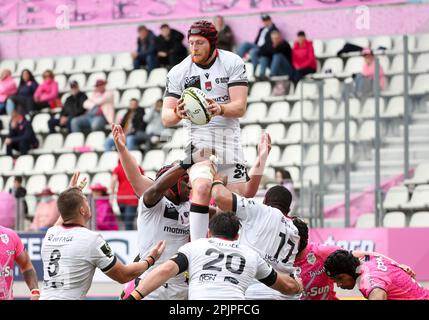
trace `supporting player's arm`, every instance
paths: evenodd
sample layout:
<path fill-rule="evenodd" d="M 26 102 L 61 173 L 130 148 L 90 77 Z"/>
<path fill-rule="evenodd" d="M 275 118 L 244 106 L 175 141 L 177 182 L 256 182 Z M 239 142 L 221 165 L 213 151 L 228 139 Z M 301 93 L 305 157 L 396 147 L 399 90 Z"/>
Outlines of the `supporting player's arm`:
<path fill-rule="evenodd" d="M 225 181 L 222 179 L 217 175 L 214 178 L 212 185 L 212 196 L 215 200 L 215 202 L 218 208 L 219 208 L 223 211 L 233 211 L 234 198 L 235 196 L 232 192 L 225 187 Z"/>
<path fill-rule="evenodd" d="M 116 262 L 113 267 L 106 272 L 106 275 L 112 279 L 122 284 L 126 283 L 138 277 L 143 273 L 157 261 L 163 252 L 166 244 L 164 239 L 151 249 L 150 253 L 146 259 L 137 262 L 133 262 L 125 266 L 123 263 L 116 259 Z"/>
<path fill-rule="evenodd" d="M 144 193 L 146 189 L 150 187 L 154 182 L 140 173 L 138 164 L 135 159 L 128 150 L 126 146 L 126 138 L 121 126 L 114 124 L 112 126 L 112 132 L 114 140 L 120 159 L 128 180 L 133 188 L 135 193 L 139 197 Z"/>
<path fill-rule="evenodd" d="M 387 300 L 387 295 L 386 291 L 380 288 L 374 288 L 370 293 L 368 299 L 369 300 Z"/>
<path fill-rule="evenodd" d="M 21 271 L 23 275 L 23 277 L 27 285 L 31 292 L 31 300 L 38 300 L 40 296 L 40 292 L 38 286 L 38 284 L 37 275 L 33 265 L 27 252 L 25 250 L 17 257 L 16 261 L 19 266 Z"/>
<path fill-rule="evenodd" d="M 141 281 L 135 289 L 129 296 L 126 300 L 138 300 L 142 299 L 165 283 L 171 278 L 187 270 L 188 266 L 188 260 L 185 254 L 179 252 L 169 260 L 165 262 L 156 268 L 151 272 Z"/>
<path fill-rule="evenodd" d="M 275 282 L 270 287 L 286 295 L 294 294 L 298 294 L 303 292 L 303 288 L 302 283 L 298 280 L 297 280 L 288 275 L 280 273 L 277 273 L 277 277 Z"/>
<path fill-rule="evenodd" d="M 264 133 L 261 137 L 261 141 L 258 145 L 258 156 L 254 164 L 249 172 L 250 179 L 245 185 L 245 190 L 243 196 L 247 198 L 253 198 L 256 194 L 258 190 L 264 171 L 267 159 L 269 155 L 271 148 L 271 138 L 268 133 Z"/>

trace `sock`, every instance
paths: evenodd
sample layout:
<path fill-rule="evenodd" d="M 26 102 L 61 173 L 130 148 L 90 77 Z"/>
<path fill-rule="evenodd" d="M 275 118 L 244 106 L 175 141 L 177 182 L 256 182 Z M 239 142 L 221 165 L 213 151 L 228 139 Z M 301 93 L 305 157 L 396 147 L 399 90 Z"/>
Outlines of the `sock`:
<path fill-rule="evenodd" d="M 206 238 L 208 229 L 209 219 L 209 207 L 206 205 L 202 205 L 191 203 L 190 212 L 190 233 L 191 241 L 194 241 L 200 238 Z"/>

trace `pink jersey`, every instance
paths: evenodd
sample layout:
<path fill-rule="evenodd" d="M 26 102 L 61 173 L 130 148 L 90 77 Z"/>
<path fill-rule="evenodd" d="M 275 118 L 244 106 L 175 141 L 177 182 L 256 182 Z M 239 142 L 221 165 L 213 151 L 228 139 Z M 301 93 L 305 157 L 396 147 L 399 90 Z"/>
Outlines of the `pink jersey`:
<path fill-rule="evenodd" d="M 16 258 L 23 252 L 24 248 L 22 242 L 17 233 L 10 229 L 0 226 L 0 300 L 9 300 L 13 299 L 13 277 L 14 263 Z"/>
<path fill-rule="evenodd" d="M 336 294 L 334 290 L 334 281 L 328 277 L 325 271 L 324 264 L 325 261 L 329 255 L 337 250 L 341 249 L 340 247 L 329 245 L 324 245 L 316 243 L 309 243 L 303 252 L 301 257 L 295 259 L 294 266 L 299 267 L 301 271 L 300 274 L 303 284 L 305 292 L 304 292 L 302 300 L 337 300 Z"/>
<path fill-rule="evenodd" d="M 429 291 L 421 286 L 396 263 L 392 260 L 381 257 L 373 256 L 366 256 L 362 259 L 361 257 L 360 276 L 357 280 L 359 289 L 365 298 L 368 298 L 372 290 L 376 288 L 383 289 L 387 294 L 387 300 L 429 300 Z"/>

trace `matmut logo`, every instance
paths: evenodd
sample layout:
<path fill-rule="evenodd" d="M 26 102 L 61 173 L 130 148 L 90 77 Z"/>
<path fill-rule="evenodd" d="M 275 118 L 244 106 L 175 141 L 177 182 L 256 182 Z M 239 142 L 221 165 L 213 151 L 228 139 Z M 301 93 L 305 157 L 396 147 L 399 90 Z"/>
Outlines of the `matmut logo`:
<path fill-rule="evenodd" d="M 326 245 L 335 245 L 340 247 L 346 250 L 352 250 L 371 251 L 375 251 L 375 242 L 372 240 L 363 240 L 359 239 L 353 240 L 336 240 L 334 236 L 333 235 L 329 235 L 327 239 L 324 243 Z"/>

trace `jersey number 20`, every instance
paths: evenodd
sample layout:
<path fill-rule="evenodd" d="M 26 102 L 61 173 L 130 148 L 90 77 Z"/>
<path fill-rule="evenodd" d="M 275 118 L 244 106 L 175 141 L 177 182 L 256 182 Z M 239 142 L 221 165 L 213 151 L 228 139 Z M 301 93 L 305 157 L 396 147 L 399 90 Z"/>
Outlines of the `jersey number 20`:
<path fill-rule="evenodd" d="M 245 265 L 246 263 L 246 259 L 241 255 L 236 253 L 232 253 L 226 256 L 226 263 L 225 265 L 226 269 L 232 273 L 240 275 L 244 270 Z M 222 271 L 222 267 L 217 265 L 216 264 L 223 261 L 225 254 L 220 251 L 213 248 L 209 248 L 205 253 L 207 256 L 211 256 L 213 254 L 218 254 L 216 258 L 203 265 L 203 270 Z M 235 257 L 241 260 L 240 261 L 238 269 L 233 269 L 232 266 L 232 261 L 234 257 Z"/>

